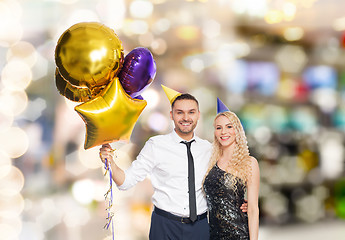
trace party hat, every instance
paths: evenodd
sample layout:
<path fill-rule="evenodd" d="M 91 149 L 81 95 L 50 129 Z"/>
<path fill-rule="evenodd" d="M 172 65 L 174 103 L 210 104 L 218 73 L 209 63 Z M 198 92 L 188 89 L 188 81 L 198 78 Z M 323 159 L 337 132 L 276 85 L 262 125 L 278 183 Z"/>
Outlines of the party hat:
<path fill-rule="evenodd" d="M 217 97 L 217 114 L 228 111 L 230 111 L 222 101 Z"/>
<path fill-rule="evenodd" d="M 174 90 L 163 85 L 161 85 L 170 102 L 171 105 L 175 99 L 182 94 Z"/>

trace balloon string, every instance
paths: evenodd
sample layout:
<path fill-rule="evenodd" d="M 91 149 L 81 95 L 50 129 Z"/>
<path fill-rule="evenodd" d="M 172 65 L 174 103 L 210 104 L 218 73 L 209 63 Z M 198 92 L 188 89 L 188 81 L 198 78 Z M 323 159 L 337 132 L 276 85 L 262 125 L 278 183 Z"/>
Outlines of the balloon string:
<path fill-rule="evenodd" d="M 103 226 L 107 229 L 108 229 L 111 223 L 112 227 L 111 229 L 112 231 L 112 239 L 114 240 L 114 229 L 113 218 L 114 214 L 111 210 L 113 203 L 113 199 L 112 182 L 112 173 L 110 165 L 105 157 L 105 167 L 106 171 L 104 175 L 109 171 L 110 186 L 109 189 L 105 195 L 106 200 L 107 199 L 110 192 L 110 197 L 108 200 L 108 206 L 106 210 L 108 211 L 107 220 L 107 222 L 105 226 Z"/>

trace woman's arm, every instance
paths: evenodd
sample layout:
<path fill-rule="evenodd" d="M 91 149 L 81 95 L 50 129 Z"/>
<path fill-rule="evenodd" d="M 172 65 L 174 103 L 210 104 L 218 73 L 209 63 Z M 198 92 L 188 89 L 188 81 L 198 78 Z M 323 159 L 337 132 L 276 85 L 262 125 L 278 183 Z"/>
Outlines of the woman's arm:
<path fill-rule="evenodd" d="M 247 210 L 248 216 L 249 234 L 251 240 L 257 240 L 258 238 L 259 226 L 259 213 L 258 200 L 259 194 L 260 176 L 259 167 L 258 163 L 256 159 L 252 157 L 251 160 L 251 177 L 248 182 L 247 185 L 248 207 L 248 212 Z"/>

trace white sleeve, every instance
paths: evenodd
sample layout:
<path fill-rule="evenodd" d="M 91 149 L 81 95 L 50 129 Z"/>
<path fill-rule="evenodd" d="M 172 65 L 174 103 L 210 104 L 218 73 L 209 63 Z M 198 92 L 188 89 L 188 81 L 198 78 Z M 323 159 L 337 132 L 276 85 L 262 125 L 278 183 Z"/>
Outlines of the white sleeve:
<path fill-rule="evenodd" d="M 150 138 L 145 144 L 144 146 L 137 157 L 132 163 L 130 167 L 126 170 L 125 171 L 125 180 L 122 185 L 116 187 L 121 190 L 126 190 L 132 187 L 137 183 L 144 180 L 146 178 L 147 174 L 151 173 L 152 170 L 154 166 L 154 153 L 153 149 L 154 141 Z"/>

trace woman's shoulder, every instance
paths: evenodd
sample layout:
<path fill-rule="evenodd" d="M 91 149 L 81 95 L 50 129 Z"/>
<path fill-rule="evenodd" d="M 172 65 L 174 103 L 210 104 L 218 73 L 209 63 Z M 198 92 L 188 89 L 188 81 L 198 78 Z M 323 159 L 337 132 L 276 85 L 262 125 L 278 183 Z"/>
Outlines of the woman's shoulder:
<path fill-rule="evenodd" d="M 255 163 L 257 164 L 258 162 L 256 158 L 252 156 L 249 156 L 249 159 L 252 164 Z"/>
<path fill-rule="evenodd" d="M 252 156 L 250 156 L 249 159 L 252 171 L 252 172 L 255 171 L 259 171 L 259 166 L 258 162 L 256 158 Z"/>

